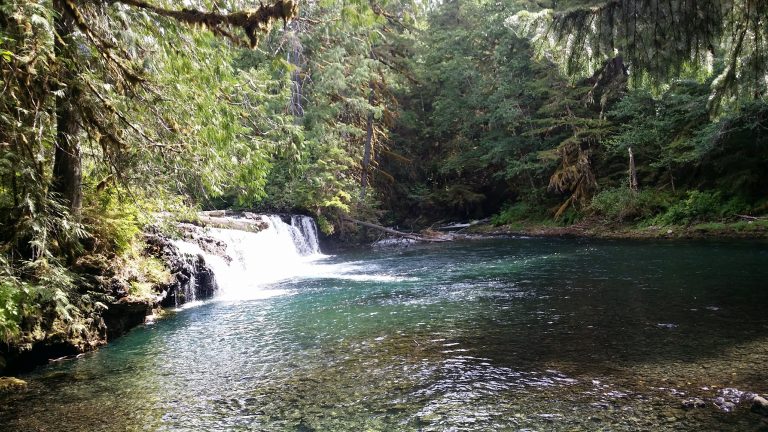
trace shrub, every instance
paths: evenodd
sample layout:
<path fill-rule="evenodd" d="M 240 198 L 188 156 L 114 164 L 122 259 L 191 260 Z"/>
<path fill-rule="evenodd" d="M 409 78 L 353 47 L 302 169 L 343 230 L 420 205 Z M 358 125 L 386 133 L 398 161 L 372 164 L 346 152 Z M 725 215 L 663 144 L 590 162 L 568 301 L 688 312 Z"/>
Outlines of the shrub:
<path fill-rule="evenodd" d="M 590 204 L 590 208 L 593 212 L 613 221 L 621 221 L 645 219 L 665 210 L 669 205 L 670 198 L 666 193 L 650 189 L 634 192 L 625 187 L 618 187 L 603 190 L 594 196 Z"/>
<path fill-rule="evenodd" d="M 733 198 L 727 201 L 724 201 L 720 192 L 702 191 L 694 191 L 687 192 L 686 197 L 673 205 L 663 214 L 657 218 L 657 222 L 661 224 L 689 224 L 695 222 L 716 219 L 721 219 L 742 212 L 748 211 L 749 205 L 741 198 Z"/>
<path fill-rule="evenodd" d="M 19 325 L 21 317 L 21 312 L 19 308 L 19 297 L 22 292 L 20 286 L 10 279 L 0 281 L 0 342 L 8 343 L 19 335 Z"/>
<path fill-rule="evenodd" d="M 96 252 L 112 252 L 119 255 L 130 249 L 136 237 L 140 231 L 139 217 L 140 209 L 126 192 L 116 187 L 109 187 L 102 191 L 99 191 L 88 197 L 83 209 L 83 219 L 90 233 Z"/>
<path fill-rule="evenodd" d="M 496 214 L 491 217 L 491 223 L 496 226 L 507 225 L 516 222 L 534 219 L 543 217 L 541 210 L 531 206 L 531 205 L 524 202 L 519 202 L 514 204 L 509 205 Z"/>

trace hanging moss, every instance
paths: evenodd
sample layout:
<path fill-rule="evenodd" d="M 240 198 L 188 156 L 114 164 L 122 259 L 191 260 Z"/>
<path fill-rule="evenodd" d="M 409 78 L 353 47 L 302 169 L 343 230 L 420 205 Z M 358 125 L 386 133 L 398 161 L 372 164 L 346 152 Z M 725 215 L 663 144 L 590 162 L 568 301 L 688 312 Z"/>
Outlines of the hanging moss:
<path fill-rule="evenodd" d="M 590 73 L 609 57 L 622 56 L 630 67 L 632 79 L 636 85 L 647 85 L 659 90 L 670 78 L 683 77 L 702 79 L 715 73 L 709 104 L 712 111 L 718 111 L 723 103 L 740 98 L 765 98 L 768 73 L 766 53 L 768 34 L 768 2 L 756 0 L 699 0 L 694 2 L 679 0 L 610 0 L 563 11 L 546 10 L 538 13 L 520 12 L 506 22 L 511 28 L 534 39 L 542 55 L 551 57 L 560 63 L 566 73 L 573 75 Z"/>

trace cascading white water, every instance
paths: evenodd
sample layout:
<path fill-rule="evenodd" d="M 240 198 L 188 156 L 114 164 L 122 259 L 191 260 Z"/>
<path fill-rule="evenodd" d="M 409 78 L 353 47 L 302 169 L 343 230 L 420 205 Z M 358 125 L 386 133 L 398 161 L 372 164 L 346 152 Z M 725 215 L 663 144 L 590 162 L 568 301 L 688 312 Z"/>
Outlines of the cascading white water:
<path fill-rule="evenodd" d="M 206 234 L 226 244 L 226 254 L 230 259 L 204 251 L 199 245 L 188 241 L 177 241 L 176 244 L 183 253 L 201 254 L 214 273 L 219 289 L 216 297 L 225 300 L 237 300 L 269 297 L 283 293 L 283 291 L 269 288 L 271 284 L 300 275 L 309 275 L 312 262 L 324 257 L 320 252 L 317 231 L 313 220 L 306 216 L 292 216 L 290 225 L 276 215 L 261 216 L 269 226 L 258 233 L 236 230 L 214 228 L 207 230 Z"/>
<path fill-rule="evenodd" d="M 206 230 L 204 235 L 226 245 L 225 257 L 220 254 L 208 253 L 193 241 L 174 241 L 180 252 L 195 255 L 202 255 L 208 267 L 213 271 L 218 289 L 215 299 L 229 301 L 266 298 L 289 293 L 279 287 L 279 282 L 291 279 L 334 279 L 359 282 L 387 283 L 413 279 L 384 271 L 377 265 L 369 263 L 364 265 L 355 262 L 335 263 L 326 261 L 327 256 L 320 253 L 317 231 L 314 221 L 307 216 L 291 216 L 289 224 L 277 215 L 265 215 L 260 218 L 268 227 L 256 233 L 239 230 L 211 228 Z"/>
<path fill-rule="evenodd" d="M 296 228 L 298 232 L 296 238 L 301 239 L 296 242 L 301 245 L 300 248 L 301 253 L 307 255 L 311 255 L 320 253 L 317 229 L 313 219 L 305 216 L 301 216 L 293 215 L 291 218 L 291 226 Z"/>

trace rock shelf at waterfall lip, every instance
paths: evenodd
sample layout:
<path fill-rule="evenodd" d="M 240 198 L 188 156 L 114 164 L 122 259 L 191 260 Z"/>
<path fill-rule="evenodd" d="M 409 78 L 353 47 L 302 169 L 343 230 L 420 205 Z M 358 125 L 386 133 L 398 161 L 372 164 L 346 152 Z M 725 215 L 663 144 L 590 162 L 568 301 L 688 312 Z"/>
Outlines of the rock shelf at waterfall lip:
<path fill-rule="evenodd" d="M 265 218 L 266 215 L 262 215 L 249 212 L 208 211 L 198 213 L 198 221 L 205 226 L 209 227 L 240 230 L 242 231 L 259 232 L 270 227 L 269 222 Z"/>

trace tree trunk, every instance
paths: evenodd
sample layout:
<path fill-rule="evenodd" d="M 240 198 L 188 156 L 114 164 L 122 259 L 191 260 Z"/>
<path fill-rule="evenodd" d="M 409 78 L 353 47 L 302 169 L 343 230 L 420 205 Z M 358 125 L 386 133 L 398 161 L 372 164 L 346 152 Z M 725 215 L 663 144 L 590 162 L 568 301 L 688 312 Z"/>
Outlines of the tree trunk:
<path fill-rule="evenodd" d="M 629 187 L 631 191 L 636 192 L 638 191 L 638 183 L 635 162 L 634 155 L 632 151 L 631 147 L 628 148 L 629 158 Z"/>
<path fill-rule="evenodd" d="M 294 119 L 294 124 L 300 125 L 304 114 L 303 104 L 303 80 L 301 76 L 301 70 L 303 66 L 303 48 L 299 37 L 300 25 L 298 21 L 295 21 L 290 24 L 290 28 L 293 30 L 290 35 L 290 42 L 291 46 L 287 51 L 287 60 L 293 67 L 291 74 L 291 89 L 290 112 Z"/>
<path fill-rule="evenodd" d="M 671 165 L 672 164 L 668 164 L 668 170 L 671 187 L 673 193 L 676 193 L 676 189 L 675 184 L 674 177 Z"/>
<path fill-rule="evenodd" d="M 79 218 L 82 207 L 82 176 L 80 146 L 76 136 L 79 130 L 75 115 L 69 103 L 61 98 L 58 103 L 57 110 L 57 125 L 56 148 L 54 158 L 53 179 L 52 192 L 56 193 L 75 219 Z"/>
<path fill-rule="evenodd" d="M 80 217 L 82 206 L 82 177 L 81 154 L 78 135 L 80 129 L 74 105 L 78 95 L 73 85 L 77 74 L 70 69 L 63 67 L 60 73 L 59 80 L 67 85 L 63 90 L 63 95 L 56 97 L 56 119 L 57 123 L 56 146 L 54 157 L 53 178 L 51 192 L 55 193 L 76 220 Z M 56 2 L 57 17 L 55 21 L 56 30 L 59 36 L 56 40 L 56 54 L 60 59 L 65 58 L 67 48 L 64 44 L 72 39 L 70 37 L 74 30 L 73 22 L 60 5 Z M 67 65 L 59 60 L 60 64 Z"/>
<path fill-rule="evenodd" d="M 372 110 L 368 113 L 366 131 L 366 138 L 362 163 L 361 186 L 360 201 L 362 202 L 365 198 L 368 181 L 368 174 L 371 158 L 373 139 L 373 126 L 374 116 Z M 369 85 L 370 90 L 369 93 L 369 105 L 373 106 L 374 100 L 374 84 L 373 80 L 370 80 Z"/>

